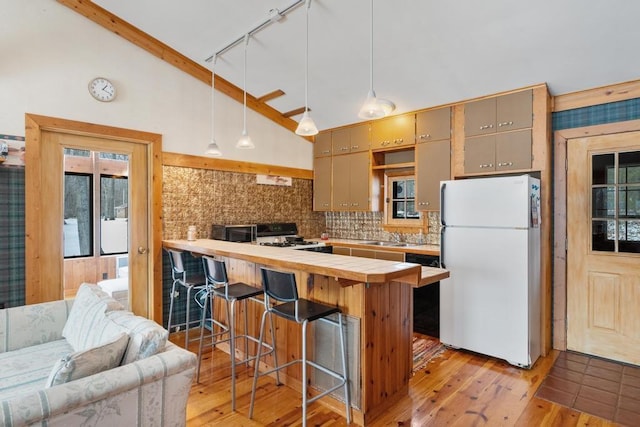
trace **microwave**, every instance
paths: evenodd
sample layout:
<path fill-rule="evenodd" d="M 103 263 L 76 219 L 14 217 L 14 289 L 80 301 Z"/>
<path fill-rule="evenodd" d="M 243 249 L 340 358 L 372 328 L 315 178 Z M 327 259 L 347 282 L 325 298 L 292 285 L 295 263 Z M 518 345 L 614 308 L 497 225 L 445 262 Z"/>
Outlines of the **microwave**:
<path fill-rule="evenodd" d="M 211 238 L 217 240 L 222 240 L 234 242 L 255 242 L 257 235 L 257 228 L 255 224 L 239 225 L 227 225 L 213 224 L 212 227 Z"/>

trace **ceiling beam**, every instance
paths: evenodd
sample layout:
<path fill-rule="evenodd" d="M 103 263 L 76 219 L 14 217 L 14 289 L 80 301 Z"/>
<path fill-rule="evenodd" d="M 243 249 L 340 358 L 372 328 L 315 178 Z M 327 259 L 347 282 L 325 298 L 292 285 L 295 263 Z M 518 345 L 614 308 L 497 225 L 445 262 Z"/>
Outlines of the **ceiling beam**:
<path fill-rule="evenodd" d="M 278 89 L 257 98 L 257 101 L 260 102 L 265 103 L 271 100 L 282 96 L 286 93 L 280 89 Z"/>
<path fill-rule="evenodd" d="M 57 0 L 58 2 L 91 20 L 101 26 L 174 66 L 210 86 L 212 82 L 212 72 L 207 68 L 199 64 L 165 44 L 103 8 L 88 0 Z M 247 106 L 267 118 L 287 129 L 294 133 L 298 123 L 251 95 L 247 92 Z M 215 79 L 215 88 L 238 102 L 243 103 L 243 90 L 216 74 Z M 304 137 L 311 142 L 311 137 Z"/>
<path fill-rule="evenodd" d="M 291 117 L 296 115 L 303 114 L 305 110 L 305 107 L 303 106 L 289 111 L 282 114 L 286 117 Z M 311 109 L 307 109 L 310 111 L 311 111 Z"/>

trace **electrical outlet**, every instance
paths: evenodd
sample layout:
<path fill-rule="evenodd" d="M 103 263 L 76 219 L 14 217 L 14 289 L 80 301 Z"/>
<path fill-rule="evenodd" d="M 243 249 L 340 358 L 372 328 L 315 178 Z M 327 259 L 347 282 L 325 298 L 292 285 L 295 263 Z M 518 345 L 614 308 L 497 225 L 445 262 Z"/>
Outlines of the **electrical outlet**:
<path fill-rule="evenodd" d="M 105 280 L 108 278 L 108 273 L 104 272 L 102 274 L 102 279 Z"/>

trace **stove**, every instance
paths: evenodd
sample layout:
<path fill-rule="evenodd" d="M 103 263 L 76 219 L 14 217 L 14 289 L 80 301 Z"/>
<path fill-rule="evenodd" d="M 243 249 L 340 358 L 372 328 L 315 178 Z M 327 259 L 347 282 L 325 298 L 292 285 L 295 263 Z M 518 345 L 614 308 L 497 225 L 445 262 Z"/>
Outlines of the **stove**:
<path fill-rule="evenodd" d="M 268 224 L 257 224 L 257 244 L 264 246 L 304 250 L 309 250 L 325 252 L 329 252 L 331 247 L 327 246 L 322 242 L 317 242 L 307 241 L 297 234 L 298 231 L 296 223 L 270 223 Z"/>

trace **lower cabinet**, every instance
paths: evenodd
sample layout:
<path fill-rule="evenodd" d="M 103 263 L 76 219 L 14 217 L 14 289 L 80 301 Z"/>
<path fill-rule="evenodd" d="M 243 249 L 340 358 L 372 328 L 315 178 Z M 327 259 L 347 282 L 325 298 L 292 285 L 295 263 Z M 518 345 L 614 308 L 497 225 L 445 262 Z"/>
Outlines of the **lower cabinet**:
<path fill-rule="evenodd" d="M 354 248 L 338 246 L 333 246 L 333 254 L 346 255 L 376 259 L 389 260 L 389 261 L 404 262 L 405 256 L 404 252 L 388 251 L 384 251 L 361 248 Z"/>

